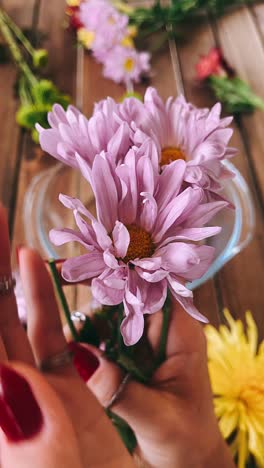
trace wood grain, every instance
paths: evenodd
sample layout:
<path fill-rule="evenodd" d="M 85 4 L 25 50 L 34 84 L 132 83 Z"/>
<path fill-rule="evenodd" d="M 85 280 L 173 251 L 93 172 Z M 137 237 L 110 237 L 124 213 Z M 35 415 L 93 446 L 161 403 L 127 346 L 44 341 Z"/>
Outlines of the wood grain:
<path fill-rule="evenodd" d="M 12 229 L 13 214 L 15 207 L 14 197 L 16 192 L 17 180 L 20 168 L 21 150 L 23 143 L 23 136 L 15 121 L 15 116 L 18 104 L 13 88 L 15 84 L 17 73 L 14 64 L 11 62 L 1 66 L 0 79 L 0 175 L 0 196 L 9 213 L 10 225 Z M 24 6 L 21 2 L 13 0 L 1 0 L 0 6 L 6 9 L 8 13 L 19 26 L 28 28 L 32 26 L 32 17 L 34 0 L 29 0 Z"/>
<path fill-rule="evenodd" d="M 65 0 L 59 0 L 52 2 L 46 2 L 43 0 L 40 4 L 38 9 L 39 15 L 37 19 L 39 30 L 44 33 L 47 39 L 43 45 L 49 51 L 49 64 L 45 74 L 53 80 L 60 90 L 69 93 L 72 97 L 75 94 L 76 50 L 71 37 L 66 33 L 62 27 L 65 17 Z M 17 203 L 15 219 L 14 238 L 14 246 L 25 243 L 27 225 L 27 221 L 23 216 L 24 200 L 25 194 L 35 176 L 47 169 L 54 166 L 56 162 L 53 158 L 41 151 L 39 147 L 32 142 L 28 134 L 23 143 L 21 150 L 21 165 L 19 174 Z M 64 182 L 64 188 L 65 192 L 71 192 L 74 185 L 75 187 L 75 176 L 70 177 L 66 176 Z M 75 287 L 67 289 L 67 296 L 70 306 L 75 309 Z M 67 253 L 73 256 L 73 247 L 69 246 Z M 66 211 L 65 216 L 65 223 L 68 215 L 69 223 L 73 222 Z M 14 253 L 13 254 L 13 265 L 16 261 Z M 54 204 L 58 201 L 54 199 Z M 44 251 L 39 251 L 45 255 Z"/>
<path fill-rule="evenodd" d="M 264 329 L 262 316 L 264 304 L 264 296 L 261 292 L 264 285 L 264 261 L 263 214 L 262 210 L 263 196 L 263 171 L 264 167 L 262 153 L 262 137 L 264 121 L 264 112 L 256 111 L 252 115 L 242 116 L 237 122 L 240 132 L 234 131 L 233 144 L 239 150 L 238 154 L 234 159 L 234 163 L 246 180 L 253 196 L 256 215 L 256 226 L 254 238 L 250 245 L 223 268 L 219 275 L 220 283 L 225 305 L 229 308 L 235 316 L 243 316 L 246 309 L 251 309 L 257 321 L 261 336 L 264 337 Z M 220 44 L 228 61 L 234 66 L 239 76 L 248 81 L 259 95 L 264 97 L 263 81 L 261 77 L 264 64 L 264 59 L 260 36 L 248 9 L 243 8 L 238 11 L 221 19 L 216 25 Z"/>

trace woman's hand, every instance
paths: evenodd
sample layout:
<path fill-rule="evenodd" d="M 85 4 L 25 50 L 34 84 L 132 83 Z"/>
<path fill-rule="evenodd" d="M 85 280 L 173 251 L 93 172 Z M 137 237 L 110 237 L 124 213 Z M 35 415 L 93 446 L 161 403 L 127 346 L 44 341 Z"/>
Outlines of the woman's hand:
<path fill-rule="evenodd" d="M 235 466 L 228 448 L 221 436 L 213 408 L 212 396 L 207 367 L 206 342 L 202 326 L 177 305 L 173 304 L 167 344 L 167 353 L 166 360 L 155 373 L 150 387 L 146 387 L 137 382 L 128 381 L 119 399 L 112 409 L 116 414 L 125 419 L 135 432 L 138 443 L 137 452 L 148 467 L 162 468 L 230 468 Z M 103 406 L 107 405 L 111 397 L 118 387 L 123 376 L 118 367 L 104 359 L 97 349 L 92 350 L 100 360 L 100 365 L 88 382 L 88 386 L 94 393 Z M 158 350 L 162 318 L 163 314 L 159 313 L 149 317 L 148 328 L 148 337 L 155 354 Z"/>
<path fill-rule="evenodd" d="M 0 295 L 0 381 L 1 385 L 0 400 L 0 450 L 1 468 L 84 468 L 88 467 L 109 468 L 130 468 L 134 466 L 118 435 L 95 398 L 80 378 L 72 364 L 66 364 L 42 376 L 35 366 L 64 351 L 67 347 L 62 328 L 52 284 L 44 263 L 37 253 L 24 247 L 19 254 L 20 269 L 23 286 L 28 308 L 28 337 L 19 321 L 14 294 Z M 11 276 L 10 253 L 7 222 L 5 210 L 0 204 L 0 280 Z M 95 371 L 99 363 L 96 357 L 88 352 L 86 356 L 86 377 Z"/>

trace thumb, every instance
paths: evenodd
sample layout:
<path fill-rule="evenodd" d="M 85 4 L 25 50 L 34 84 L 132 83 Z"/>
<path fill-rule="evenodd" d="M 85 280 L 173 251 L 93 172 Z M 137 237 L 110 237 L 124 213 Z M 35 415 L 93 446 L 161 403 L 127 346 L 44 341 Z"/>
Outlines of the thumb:
<path fill-rule="evenodd" d="M 43 468 L 54 466 L 69 468 L 73 466 L 81 467 L 77 442 L 72 425 L 66 414 L 62 404 L 51 387 L 37 371 L 27 366 L 16 363 L 9 365 L 0 365 L 1 392 L 0 397 L 0 426 L 2 430 L 0 438 L 1 468 L 26 468 L 30 467 Z"/>
<path fill-rule="evenodd" d="M 117 399 L 111 407 L 112 411 L 127 422 L 136 434 L 138 441 L 141 437 L 146 438 L 147 434 L 153 434 L 154 427 L 159 427 L 161 415 L 157 410 L 160 398 L 159 393 L 155 388 L 148 387 L 129 378 Z M 95 373 L 87 380 L 87 385 L 96 397 L 103 407 L 107 408 L 113 397 L 119 389 L 125 377 L 125 373 L 115 364 L 109 361 L 104 357 L 102 352 L 96 348 L 89 345 L 82 345 L 82 347 L 90 350 L 98 359 L 100 364 Z M 81 375 L 84 376 L 84 373 L 79 369 Z"/>

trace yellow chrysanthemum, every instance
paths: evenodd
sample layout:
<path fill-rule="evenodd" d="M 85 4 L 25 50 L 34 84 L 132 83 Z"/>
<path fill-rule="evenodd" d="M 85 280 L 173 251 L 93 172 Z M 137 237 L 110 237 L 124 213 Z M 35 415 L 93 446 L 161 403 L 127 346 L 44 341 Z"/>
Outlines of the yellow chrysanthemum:
<path fill-rule="evenodd" d="M 245 333 L 243 325 L 240 320 L 235 321 L 226 308 L 224 313 L 229 326 L 221 325 L 219 331 L 209 325 L 205 327 L 208 346 L 208 361 L 209 371 L 214 397 L 215 412 L 218 419 L 221 431 L 225 439 L 235 436 L 231 446 L 234 455 L 238 460 L 238 468 L 245 468 L 248 457 L 251 453 L 260 467 L 264 467 L 264 342 L 258 347 L 258 336 L 256 324 L 250 312 L 246 312 L 247 333 Z"/>
<path fill-rule="evenodd" d="M 93 43 L 95 38 L 95 34 L 93 31 L 89 31 L 86 29 L 82 27 L 77 30 L 77 38 L 78 40 L 85 48 L 90 49 Z"/>

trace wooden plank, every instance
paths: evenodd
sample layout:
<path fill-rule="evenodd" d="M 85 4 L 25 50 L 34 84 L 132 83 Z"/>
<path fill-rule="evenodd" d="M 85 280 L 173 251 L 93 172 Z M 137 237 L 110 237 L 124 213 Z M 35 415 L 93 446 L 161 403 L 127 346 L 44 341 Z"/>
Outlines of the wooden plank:
<path fill-rule="evenodd" d="M 250 9 L 251 14 L 252 14 L 256 24 L 256 26 L 260 34 L 262 39 L 262 44 L 264 40 L 264 4 L 258 4 L 253 6 Z"/>
<path fill-rule="evenodd" d="M 218 21 L 219 38 L 226 58 L 238 73 L 240 77 L 249 83 L 257 94 L 264 99 L 264 84 L 263 80 L 264 70 L 264 53 L 262 41 L 254 20 L 249 10 L 245 7 L 229 15 Z M 242 120 L 245 137 L 248 143 L 251 171 L 254 178 L 254 184 L 264 212 L 264 161 L 263 157 L 264 151 L 263 131 L 264 121 L 264 111 L 257 111 L 250 115 L 244 116 Z"/>
<path fill-rule="evenodd" d="M 182 73 L 186 97 L 190 102 L 199 107 L 211 107 L 214 103 L 214 98 L 210 92 L 205 87 L 201 87 L 195 78 L 195 66 L 200 55 L 206 53 L 214 44 L 214 39 L 210 28 L 205 25 L 195 27 L 191 26 L 189 29 L 185 28 L 185 35 L 187 40 L 182 40 L 177 46 Z M 212 279 L 195 291 L 195 301 L 200 311 L 207 316 L 210 321 L 213 325 L 218 325 L 220 321 L 221 308 L 221 296 L 220 301 L 218 296 L 222 293 L 217 291 L 214 280 Z"/>
<path fill-rule="evenodd" d="M 76 50 L 71 37 L 64 30 L 62 26 L 64 21 L 65 1 L 61 0 L 54 2 L 46 2 L 43 0 L 40 5 L 39 14 L 39 29 L 47 35 L 47 39 L 43 45 L 49 52 L 49 64 L 46 73 L 49 78 L 51 78 L 60 89 L 74 96 L 75 92 Z M 37 145 L 33 144 L 28 134 L 23 145 L 21 168 L 19 178 L 18 194 L 15 220 L 14 241 L 14 246 L 25 242 L 25 234 L 23 224 L 23 218 L 24 198 L 27 190 L 34 177 L 42 171 L 57 164 L 55 160 L 41 151 Z M 67 186 L 70 187 L 75 184 L 76 179 L 74 175 L 63 176 L 62 186 L 66 193 L 68 191 Z M 75 309 L 75 288 L 67 288 L 67 297 L 71 307 Z M 65 220 L 71 215 L 65 209 Z M 16 261 L 15 256 L 13 252 L 13 265 Z M 69 255 L 73 247 L 69 245 Z M 54 203 L 58 203 L 54 196 Z M 36 247 L 39 244 L 35 243 Z"/>
<path fill-rule="evenodd" d="M 263 326 L 261 318 L 261 314 L 263 309 L 263 297 L 260 293 L 264 278 L 263 251 L 262 241 L 260 241 L 263 230 L 261 218 L 261 213 L 256 198 L 255 203 L 257 215 L 257 231 L 253 241 L 249 247 L 228 263 L 215 279 L 217 297 L 219 306 L 223 305 L 229 307 L 234 316 L 243 316 L 246 309 L 251 308 L 256 318 L 262 334 L 263 334 Z M 214 35 L 209 26 L 206 28 L 201 26 L 191 30 L 190 35 L 185 31 L 190 40 L 180 45 L 179 52 L 183 72 L 186 91 L 188 98 L 197 105 L 210 106 L 213 104 L 212 95 L 205 89 L 200 88 L 195 81 L 195 71 L 194 67 L 198 60 L 200 54 L 206 54 L 211 47 L 215 45 Z M 235 164 L 246 178 L 252 190 L 254 189 L 247 157 L 247 151 L 244 144 L 244 137 L 234 123 L 234 135 L 231 143 L 238 148 L 239 152 L 234 161 Z M 213 304 L 216 308 L 216 298 L 212 288 L 210 297 L 208 291 L 208 286 L 204 286 L 205 290 L 209 296 L 204 295 L 203 300 L 208 304 Z"/>
<path fill-rule="evenodd" d="M 0 196 L 10 215 L 10 207 L 12 204 L 12 196 L 14 192 L 17 175 L 17 169 L 19 168 L 21 153 L 21 148 L 22 142 L 21 133 L 15 121 L 15 116 L 18 104 L 14 94 L 14 86 L 16 78 L 16 69 L 12 62 L 0 66 L 0 152 L 1 156 L 0 161 Z M 2 0 L 0 4 L 20 27 L 30 27 L 32 20 L 32 13 L 34 4 L 34 0 L 27 1 L 23 6 L 19 0 Z"/>
<path fill-rule="evenodd" d="M 257 321 L 261 335 L 264 336 L 263 318 L 264 296 L 262 292 L 264 281 L 264 255 L 263 220 L 260 205 L 261 200 L 257 198 L 263 195 L 263 146 L 262 137 L 264 120 L 264 113 L 256 112 L 249 116 L 242 116 L 240 122 L 240 135 L 236 130 L 233 140 L 233 145 L 238 147 L 239 153 L 234 162 L 245 178 L 254 197 L 254 202 L 256 213 L 256 230 L 253 241 L 246 249 L 225 266 L 219 276 L 220 283 L 225 305 L 229 307 L 234 315 L 241 316 L 246 309 L 251 309 Z M 261 77 L 264 71 L 263 52 L 260 39 L 249 11 L 245 8 L 221 19 L 217 24 L 217 30 L 222 48 L 227 59 L 235 68 L 240 76 L 248 81 L 253 87 L 257 93 L 264 97 L 264 89 Z"/>

